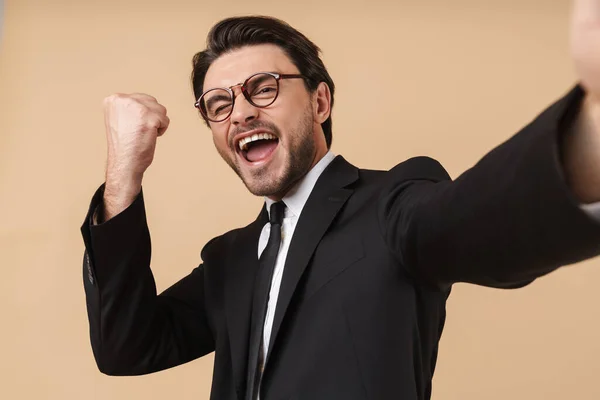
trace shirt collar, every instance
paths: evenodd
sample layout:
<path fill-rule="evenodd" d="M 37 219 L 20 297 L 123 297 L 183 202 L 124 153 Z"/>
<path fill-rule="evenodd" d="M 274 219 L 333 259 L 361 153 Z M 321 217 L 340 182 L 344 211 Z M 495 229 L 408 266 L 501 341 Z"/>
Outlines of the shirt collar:
<path fill-rule="evenodd" d="M 326 168 L 333 160 L 336 156 L 329 150 L 308 173 L 291 189 L 288 192 L 282 199 L 286 205 L 286 212 L 285 216 L 292 216 L 299 217 L 301 212 L 319 177 Z M 265 201 L 267 210 L 270 214 L 270 206 L 275 202 L 265 196 Z"/>

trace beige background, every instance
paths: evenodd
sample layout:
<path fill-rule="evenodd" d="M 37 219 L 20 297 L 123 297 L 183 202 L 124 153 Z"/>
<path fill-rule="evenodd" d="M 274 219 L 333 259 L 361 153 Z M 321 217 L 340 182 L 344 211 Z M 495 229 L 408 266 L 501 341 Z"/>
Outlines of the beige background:
<path fill-rule="evenodd" d="M 95 367 L 89 343 L 81 273 L 82 241 L 78 230 L 92 194 L 103 179 L 105 149 L 101 101 L 109 93 L 139 91 L 153 94 L 168 108 L 172 123 L 144 183 L 154 247 L 153 268 L 159 289 L 164 289 L 198 265 L 201 246 L 213 236 L 249 221 L 256 214 L 262 200 L 251 196 L 215 152 L 209 133 L 195 113 L 189 81 L 192 54 L 203 48 L 207 30 L 222 17 L 249 13 L 270 14 L 285 19 L 319 44 L 338 89 L 334 117 L 334 151 L 362 167 L 387 169 L 408 157 L 425 154 L 438 158 L 454 176 L 475 163 L 490 148 L 503 141 L 570 88 L 575 79 L 568 53 L 568 0 L 343 1 L 305 0 L 296 2 L 231 0 L 55 1 L 7 0 L 0 60 L 0 316 L 0 399 L 207 399 L 210 390 L 212 356 L 151 376 L 118 378 L 103 376 Z M 567 399 L 599 399 L 600 261 L 594 260 L 554 273 L 521 290 L 509 292 L 458 284 L 448 304 L 449 317 L 441 345 L 433 395 L 434 400 Z M 368 87 L 376 93 L 363 100 Z"/>

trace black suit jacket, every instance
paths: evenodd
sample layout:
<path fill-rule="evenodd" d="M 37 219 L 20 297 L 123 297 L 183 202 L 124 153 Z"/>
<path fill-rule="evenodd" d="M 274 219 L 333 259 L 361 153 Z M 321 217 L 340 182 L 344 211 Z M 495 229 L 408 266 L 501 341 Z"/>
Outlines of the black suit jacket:
<path fill-rule="evenodd" d="M 499 288 L 518 288 L 559 267 L 599 254 L 600 226 L 580 209 L 563 178 L 559 158 L 560 141 L 581 102 L 582 92 L 578 87 L 507 142 L 495 149 L 453 182 L 439 163 L 427 157 L 412 158 L 389 171 L 360 170 L 338 156 L 320 176 L 298 221 L 286 261 L 261 391 L 261 400 L 400 399 L 406 400 L 429 399 L 439 340 L 444 325 L 446 300 L 453 282 L 467 282 Z M 102 187 L 95 195 L 82 229 L 85 242 L 84 279 L 92 346 L 99 370 L 110 375 L 142 375 L 175 366 L 216 351 L 211 399 L 244 399 L 253 280 L 257 267 L 257 245 L 260 231 L 267 219 L 264 209 L 253 223 L 211 240 L 202 251 L 202 265 L 158 296 L 150 267 L 150 242 L 142 193 L 127 210 L 102 225 L 90 225 L 91 212 L 102 203 Z"/>

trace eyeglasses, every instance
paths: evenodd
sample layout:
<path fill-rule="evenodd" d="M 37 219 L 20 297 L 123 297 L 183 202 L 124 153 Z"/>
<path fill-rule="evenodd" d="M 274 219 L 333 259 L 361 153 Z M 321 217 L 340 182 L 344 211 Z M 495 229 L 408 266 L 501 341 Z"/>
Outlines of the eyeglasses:
<path fill-rule="evenodd" d="M 194 104 L 206 119 L 213 122 L 221 122 L 229 118 L 233 110 L 235 99 L 233 88 L 240 86 L 242 93 L 248 102 L 252 105 L 259 108 L 264 108 L 269 106 L 274 103 L 278 96 L 279 92 L 279 80 L 284 79 L 305 78 L 299 74 L 283 74 L 267 72 L 261 72 L 252 75 L 243 82 L 226 88 L 216 88 L 205 91 Z"/>

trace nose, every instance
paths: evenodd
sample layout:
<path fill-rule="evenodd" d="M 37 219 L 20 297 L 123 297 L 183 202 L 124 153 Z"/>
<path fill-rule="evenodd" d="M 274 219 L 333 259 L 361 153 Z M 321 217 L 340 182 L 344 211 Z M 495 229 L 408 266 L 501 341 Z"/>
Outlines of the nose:
<path fill-rule="evenodd" d="M 235 126 L 243 125 L 257 118 L 259 112 L 258 108 L 249 103 L 243 94 L 240 87 L 234 89 L 234 96 L 236 96 L 232 113 L 230 117 L 231 123 Z"/>

